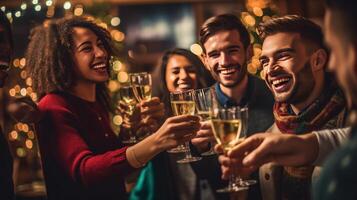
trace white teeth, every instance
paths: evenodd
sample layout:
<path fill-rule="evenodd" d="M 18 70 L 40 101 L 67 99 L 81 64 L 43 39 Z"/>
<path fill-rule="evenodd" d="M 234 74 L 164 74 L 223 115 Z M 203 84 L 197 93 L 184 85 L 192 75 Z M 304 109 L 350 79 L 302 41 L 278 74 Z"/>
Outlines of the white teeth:
<path fill-rule="evenodd" d="M 283 82 L 288 81 L 291 79 L 289 78 L 284 78 L 276 80 L 275 79 L 272 83 L 274 84 L 272 85 L 276 85 Z"/>
<path fill-rule="evenodd" d="M 229 68 L 225 69 L 219 70 L 219 72 L 225 75 L 228 74 L 232 73 L 236 71 L 236 68 Z"/>
<path fill-rule="evenodd" d="M 96 65 L 92 68 L 95 69 L 106 68 L 106 64 L 99 64 L 97 65 Z"/>
<path fill-rule="evenodd" d="M 190 85 L 188 84 L 179 84 L 178 87 L 183 89 L 188 88 L 190 88 Z"/>

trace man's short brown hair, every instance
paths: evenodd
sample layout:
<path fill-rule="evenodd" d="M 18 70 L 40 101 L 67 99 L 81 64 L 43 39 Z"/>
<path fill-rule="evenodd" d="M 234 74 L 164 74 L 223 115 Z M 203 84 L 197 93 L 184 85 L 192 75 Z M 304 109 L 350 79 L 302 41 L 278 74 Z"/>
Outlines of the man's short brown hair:
<path fill-rule="evenodd" d="M 318 48 L 322 48 L 327 50 L 324 43 L 323 35 L 321 27 L 309 20 L 303 17 L 296 15 L 288 15 L 276 18 L 272 18 L 272 19 L 262 23 L 258 27 L 258 33 L 263 41 L 267 36 L 273 35 L 279 33 L 296 33 L 300 34 L 301 38 L 307 42 L 307 44 L 314 44 Z"/>
<path fill-rule="evenodd" d="M 210 18 L 205 21 L 200 30 L 200 43 L 205 53 L 205 51 L 204 44 L 210 36 L 214 35 L 218 32 L 228 30 L 236 30 L 239 32 L 241 41 L 243 44 L 245 49 L 249 46 L 250 42 L 250 38 L 249 34 L 247 30 L 241 21 L 238 17 L 232 14 L 221 14 L 223 15 L 218 15 Z"/>

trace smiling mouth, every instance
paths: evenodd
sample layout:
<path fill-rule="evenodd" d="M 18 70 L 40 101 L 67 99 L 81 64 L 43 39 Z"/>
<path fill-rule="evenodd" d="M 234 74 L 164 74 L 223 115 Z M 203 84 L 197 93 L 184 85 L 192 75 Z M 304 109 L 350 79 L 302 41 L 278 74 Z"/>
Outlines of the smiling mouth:
<path fill-rule="evenodd" d="M 236 66 L 232 66 L 232 67 L 225 68 L 221 68 L 217 69 L 217 72 L 220 74 L 225 75 L 229 75 L 233 74 L 238 71 L 238 68 Z"/>
<path fill-rule="evenodd" d="M 290 87 L 290 86 L 292 83 L 292 78 L 290 77 L 283 77 L 279 78 L 275 78 L 275 79 L 270 81 L 270 84 L 275 91 L 278 92 L 282 92 L 287 91 Z"/>
<path fill-rule="evenodd" d="M 93 69 L 100 72 L 106 72 L 107 70 L 107 65 L 104 63 L 100 63 L 92 65 L 92 69 Z"/>
<path fill-rule="evenodd" d="M 184 90 L 188 89 L 192 89 L 192 85 L 188 83 L 182 83 L 178 84 L 178 86 L 179 89 L 184 89 Z"/>

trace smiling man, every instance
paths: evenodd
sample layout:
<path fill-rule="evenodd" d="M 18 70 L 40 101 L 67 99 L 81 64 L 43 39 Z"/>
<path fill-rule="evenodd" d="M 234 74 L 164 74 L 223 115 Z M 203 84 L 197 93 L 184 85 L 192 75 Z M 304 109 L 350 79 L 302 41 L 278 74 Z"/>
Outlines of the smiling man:
<path fill-rule="evenodd" d="M 208 19 L 202 26 L 200 32 L 200 42 L 203 49 L 203 55 L 205 66 L 211 73 L 213 77 L 217 82 L 213 87 L 218 104 L 222 107 L 243 106 L 247 106 L 249 109 L 248 129 L 247 134 L 248 136 L 258 132 L 264 131 L 272 125 L 273 121 L 272 109 L 274 100 L 270 92 L 262 80 L 247 73 L 247 62 L 251 59 L 252 53 L 250 42 L 250 37 L 248 32 L 240 20 L 235 15 L 227 14 L 223 14 Z M 259 184 L 251 185 L 248 195 L 248 199 L 261 199 Z M 259 181 L 258 173 L 254 173 L 252 178 Z"/>
<path fill-rule="evenodd" d="M 265 86 L 264 81 L 247 73 L 247 62 L 251 59 L 252 53 L 249 34 L 243 24 L 235 15 L 227 14 L 223 14 L 208 19 L 202 26 L 200 32 L 200 42 L 203 49 L 203 55 L 205 66 L 211 73 L 213 77 L 217 82 L 214 86 L 218 102 L 222 107 L 245 106 L 249 106 L 249 116 L 248 135 L 252 134 L 256 132 L 265 130 L 270 127 L 273 122 L 272 110 L 273 102 L 272 96 L 267 87 Z"/>
<path fill-rule="evenodd" d="M 259 26 L 260 35 L 263 40 L 262 54 L 260 58 L 265 74 L 265 82 L 273 94 L 276 102 L 274 106 L 274 112 L 275 122 L 270 131 L 274 133 L 301 134 L 323 129 L 339 128 L 344 125 L 346 108 L 344 96 L 331 75 L 326 72 L 326 68 L 328 57 L 326 49 L 323 43 L 323 35 L 320 27 L 312 22 L 300 16 L 291 15 L 270 20 Z M 267 177 L 267 175 L 272 177 L 261 180 L 263 196 L 268 199 L 310 199 L 311 180 L 313 175 L 314 167 L 310 166 L 294 167 L 283 167 L 282 171 L 278 168 L 269 165 L 263 166 L 260 170 L 261 176 Z"/>

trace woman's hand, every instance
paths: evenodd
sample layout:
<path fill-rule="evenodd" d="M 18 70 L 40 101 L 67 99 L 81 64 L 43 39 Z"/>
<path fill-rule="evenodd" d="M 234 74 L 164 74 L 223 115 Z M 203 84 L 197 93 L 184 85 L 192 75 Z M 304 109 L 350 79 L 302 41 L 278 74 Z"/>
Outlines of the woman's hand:
<path fill-rule="evenodd" d="M 155 134 L 155 138 L 156 144 L 160 151 L 166 150 L 172 148 L 189 140 L 196 136 L 197 132 L 199 131 L 201 126 L 199 121 L 200 121 L 199 117 L 190 115 L 179 115 L 181 116 L 176 116 L 168 118 Z"/>
<path fill-rule="evenodd" d="M 126 153 L 128 161 L 132 166 L 137 168 L 142 166 L 146 163 L 156 155 L 161 152 L 172 148 L 178 145 L 195 137 L 197 132 L 200 128 L 199 117 L 190 115 L 182 115 L 168 118 L 160 128 L 154 133 L 138 143 L 128 148 Z"/>
<path fill-rule="evenodd" d="M 118 113 L 122 116 L 123 120 L 122 124 L 121 126 L 126 129 L 130 129 L 135 132 L 136 130 L 139 126 L 141 119 L 140 112 L 140 108 L 139 104 L 136 105 L 133 112 L 131 112 L 128 105 L 121 101 L 119 101 L 118 104 L 117 109 Z"/>
<path fill-rule="evenodd" d="M 154 97 L 149 100 L 145 101 L 143 101 L 140 103 L 140 107 L 142 119 L 149 118 L 150 118 L 158 120 L 162 119 L 164 116 L 164 105 L 160 100 L 158 97 Z"/>

